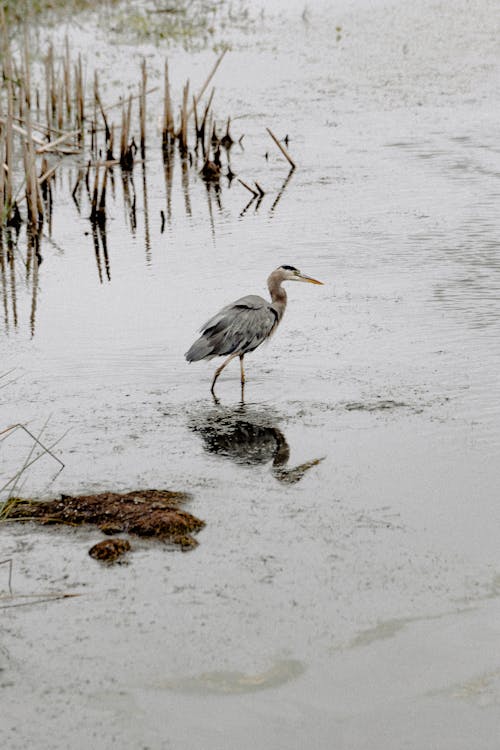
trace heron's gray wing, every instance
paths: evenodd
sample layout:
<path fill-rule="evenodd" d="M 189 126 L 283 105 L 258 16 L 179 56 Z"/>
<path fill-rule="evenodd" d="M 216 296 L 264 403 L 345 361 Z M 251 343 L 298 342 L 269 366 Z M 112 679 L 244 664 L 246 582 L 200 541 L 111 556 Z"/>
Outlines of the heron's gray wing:
<path fill-rule="evenodd" d="M 230 315 L 233 310 L 242 308 L 255 309 L 259 309 L 270 305 L 264 298 L 257 295 L 247 295 L 225 306 L 215 315 L 204 324 L 200 329 L 200 333 L 205 333 L 219 325 L 222 320 L 227 320 L 227 316 Z"/>
<path fill-rule="evenodd" d="M 202 327 L 202 335 L 192 346 L 186 354 L 186 358 L 190 361 L 210 358 L 221 355 L 228 355 L 235 352 L 244 353 L 254 350 L 271 334 L 278 321 L 278 316 L 268 301 L 256 295 L 249 295 L 239 299 L 223 308 Z"/>

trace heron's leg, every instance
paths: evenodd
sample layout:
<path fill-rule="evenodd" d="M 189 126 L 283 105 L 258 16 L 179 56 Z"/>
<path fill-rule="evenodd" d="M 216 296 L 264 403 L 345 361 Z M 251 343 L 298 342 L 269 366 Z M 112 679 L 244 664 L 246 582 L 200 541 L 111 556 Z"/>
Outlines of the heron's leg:
<path fill-rule="evenodd" d="M 234 353 L 229 356 L 215 372 L 212 382 L 211 389 L 212 394 L 214 394 L 214 390 L 215 384 L 218 378 L 222 371 L 231 360 L 238 356 L 238 353 Z"/>
<path fill-rule="evenodd" d="M 245 375 L 243 362 L 244 354 L 240 354 L 239 356 L 240 360 L 240 361 L 241 384 L 243 388 L 245 381 Z"/>

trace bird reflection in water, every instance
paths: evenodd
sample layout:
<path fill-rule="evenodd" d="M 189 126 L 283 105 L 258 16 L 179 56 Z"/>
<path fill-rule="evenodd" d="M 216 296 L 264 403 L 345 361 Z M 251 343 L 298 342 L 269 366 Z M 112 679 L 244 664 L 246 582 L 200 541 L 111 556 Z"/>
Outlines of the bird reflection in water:
<path fill-rule="evenodd" d="M 291 484 L 299 482 L 308 470 L 319 464 L 324 458 L 313 459 L 294 467 L 289 467 L 290 448 L 282 431 L 272 423 L 269 412 L 254 409 L 242 403 L 236 408 L 218 406 L 201 415 L 191 418 L 190 429 L 201 436 L 206 451 L 225 457 L 241 465 L 259 465 L 272 462 L 272 475 L 280 482 Z"/>

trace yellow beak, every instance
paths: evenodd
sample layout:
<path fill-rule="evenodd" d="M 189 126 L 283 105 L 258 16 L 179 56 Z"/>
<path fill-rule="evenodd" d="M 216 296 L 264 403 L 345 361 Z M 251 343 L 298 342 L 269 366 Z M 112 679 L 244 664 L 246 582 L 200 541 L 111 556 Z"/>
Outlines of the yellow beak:
<path fill-rule="evenodd" d="M 300 279 L 299 280 L 310 283 L 319 285 L 323 285 L 323 282 L 322 282 L 311 277 L 306 276 L 302 274 L 298 278 Z"/>

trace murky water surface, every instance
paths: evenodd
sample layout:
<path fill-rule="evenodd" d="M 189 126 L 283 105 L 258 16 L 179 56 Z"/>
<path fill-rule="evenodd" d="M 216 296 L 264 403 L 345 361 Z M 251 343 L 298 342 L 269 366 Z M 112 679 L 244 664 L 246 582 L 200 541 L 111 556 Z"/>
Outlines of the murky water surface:
<path fill-rule="evenodd" d="M 0 328 L 1 382 L 1 428 L 17 421 L 28 425 L 50 444 L 69 431 L 56 448 L 67 467 L 55 478 L 56 466 L 46 456 L 27 474 L 22 494 L 51 496 L 60 492 L 161 487 L 191 491 L 191 512 L 207 521 L 197 550 L 187 555 L 141 546 L 128 565 L 104 571 L 85 554 L 95 538 L 87 533 L 2 528 L 2 557 L 13 557 L 15 591 L 25 594 L 57 589 L 84 593 L 78 600 L 6 610 L 0 678 L 11 709 L 7 746 L 66 748 L 68 736 L 84 747 L 88 724 L 95 726 L 94 747 L 109 747 L 113 737 L 125 748 L 304 748 L 461 748 L 494 750 L 499 732 L 498 628 L 500 564 L 498 538 L 500 315 L 500 150 L 498 145 L 499 11 L 494 1 L 352 3 L 269 4 L 247 34 L 233 33 L 231 50 L 217 75 L 216 112 L 233 117 L 233 135 L 246 137 L 231 149 L 231 168 L 247 182 L 257 180 L 267 192 L 259 205 L 236 180 L 218 195 L 177 161 L 166 180 L 155 124 L 161 112 L 160 95 L 150 94 L 148 115 L 152 124 L 146 163 L 133 171 L 137 213 L 132 218 L 118 170 L 106 228 L 107 258 L 70 196 L 77 169 L 70 165 L 59 170 L 51 230 L 44 239 L 35 301 L 21 262 L 2 278 Z M 268 272 L 286 262 L 326 282 L 323 287 L 289 284 L 289 307 L 273 341 L 247 357 L 245 402 L 240 404 L 239 369 L 231 364 L 218 381 L 219 405 L 210 399 L 209 384 L 216 362 L 188 365 L 182 358 L 202 323 L 222 305 L 247 293 L 264 294 Z M 107 34 L 87 24 L 54 30 L 56 40 L 70 37 L 106 74 L 107 97 L 116 99 L 138 76 L 140 53 L 147 54 L 151 77 L 160 83 L 164 48 L 102 43 Z M 172 50 L 168 54 L 178 96 L 185 78 L 202 83 L 215 53 Z M 10 477 L 29 448 L 29 439 L 17 434 L 2 444 L 2 476 Z M 286 136 L 298 166 L 292 176 L 265 129 Z M 23 695 L 47 717 L 42 727 L 22 729 Z M 73 717 L 53 734 L 56 705 Z"/>

